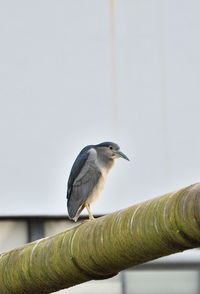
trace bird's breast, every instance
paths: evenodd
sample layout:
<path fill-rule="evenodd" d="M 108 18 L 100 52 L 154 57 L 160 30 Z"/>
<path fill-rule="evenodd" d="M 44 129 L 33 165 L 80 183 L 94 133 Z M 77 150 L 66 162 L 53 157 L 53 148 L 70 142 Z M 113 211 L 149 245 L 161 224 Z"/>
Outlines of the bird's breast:
<path fill-rule="evenodd" d="M 97 165 L 101 172 L 101 175 L 96 185 L 92 191 L 92 192 L 88 197 L 86 201 L 89 205 L 90 204 L 98 200 L 100 193 L 103 190 L 108 173 L 112 166 L 113 166 L 114 162 L 115 161 L 112 161 L 108 164 L 105 165 L 105 164 L 99 161 L 98 161 Z"/>
<path fill-rule="evenodd" d="M 98 181 L 98 182 L 94 188 L 92 192 L 87 199 L 87 203 L 90 204 L 96 201 L 97 200 L 98 200 L 100 193 L 103 189 L 105 184 L 106 177 L 108 172 L 104 171 L 101 171 L 101 175 Z"/>

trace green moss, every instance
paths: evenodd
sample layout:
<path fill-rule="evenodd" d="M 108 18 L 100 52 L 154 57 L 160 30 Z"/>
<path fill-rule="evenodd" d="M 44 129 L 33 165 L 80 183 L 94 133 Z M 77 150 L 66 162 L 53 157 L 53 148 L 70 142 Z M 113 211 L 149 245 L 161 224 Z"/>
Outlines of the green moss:
<path fill-rule="evenodd" d="M 85 224 L 76 227 L 70 230 L 42 240 L 28 244 L 22 247 L 0 255 L 0 293 L 9 294 L 16 294 L 49 293 L 81 283 L 93 279 L 101 279 L 110 277 L 124 269 L 156 258 L 188 249 L 200 246 L 200 184 L 196 184 L 172 193 L 167 194 L 114 213 Z"/>

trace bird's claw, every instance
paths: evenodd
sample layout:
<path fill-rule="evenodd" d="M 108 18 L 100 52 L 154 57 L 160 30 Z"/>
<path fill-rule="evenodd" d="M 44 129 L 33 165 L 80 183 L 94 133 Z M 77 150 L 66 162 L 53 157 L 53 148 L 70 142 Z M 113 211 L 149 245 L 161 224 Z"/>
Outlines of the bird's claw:
<path fill-rule="evenodd" d="M 83 221 L 83 223 L 85 223 L 95 220 L 94 216 L 93 218 L 90 218 Z"/>

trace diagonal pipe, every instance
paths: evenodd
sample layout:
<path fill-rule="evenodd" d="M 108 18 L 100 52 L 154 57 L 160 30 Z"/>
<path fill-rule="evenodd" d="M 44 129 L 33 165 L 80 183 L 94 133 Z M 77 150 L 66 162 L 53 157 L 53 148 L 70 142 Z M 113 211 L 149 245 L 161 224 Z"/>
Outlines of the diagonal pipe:
<path fill-rule="evenodd" d="M 99 218 L 94 221 L 82 224 L 59 234 L 30 243 L 19 248 L 0 254 L 0 293 L 7 294 L 16 294 L 49 293 L 94 279 L 101 279 L 108 278 L 127 268 L 164 256 L 200 246 L 200 184 L 195 184 L 190 186 L 144 202 Z"/>

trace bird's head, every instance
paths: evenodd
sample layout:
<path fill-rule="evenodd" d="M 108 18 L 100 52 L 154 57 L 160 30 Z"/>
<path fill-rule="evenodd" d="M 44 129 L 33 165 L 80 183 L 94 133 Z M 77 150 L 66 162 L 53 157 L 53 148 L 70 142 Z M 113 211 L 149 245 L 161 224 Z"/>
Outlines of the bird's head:
<path fill-rule="evenodd" d="M 128 157 L 122 152 L 121 153 L 120 148 L 116 143 L 110 142 L 105 142 L 95 145 L 95 147 L 98 153 L 99 153 L 103 156 L 109 159 L 112 159 L 123 158 L 129 161 Z"/>

